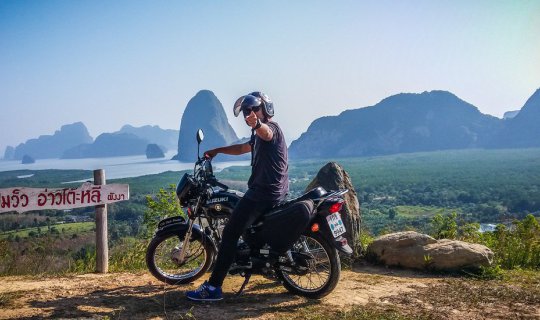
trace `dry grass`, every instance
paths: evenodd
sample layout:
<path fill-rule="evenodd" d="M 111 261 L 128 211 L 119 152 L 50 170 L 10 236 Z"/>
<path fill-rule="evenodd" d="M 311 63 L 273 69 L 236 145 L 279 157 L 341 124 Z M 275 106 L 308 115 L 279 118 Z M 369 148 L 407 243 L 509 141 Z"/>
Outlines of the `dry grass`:
<path fill-rule="evenodd" d="M 442 319 L 446 320 L 477 319 L 538 319 L 540 314 L 540 272 L 526 271 L 505 272 L 502 280 L 479 280 L 461 276 L 436 275 L 366 265 L 343 271 L 339 285 L 330 295 L 320 300 L 311 300 L 289 294 L 281 285 L 257 276 L 250 283 L 246 292 L 241 297 L 234 297 L 232 292 L 240 287 L 242 277 L 227 277 L 224 288 L 225 300 L 217 303 L 194 303 L 186 300 L 184 293 L 197 287 L 204 279 L 185 286 L 166 286 L 146 273 L 124 273 L 72 275 L 61 277 L 10 277 L 0 278 L 0 318 L 26 317 L 47 318 L 82 318 L 87 317 L 175 319 L 261 319 L 325 320 L 344 319 L 407 320 Z"/>

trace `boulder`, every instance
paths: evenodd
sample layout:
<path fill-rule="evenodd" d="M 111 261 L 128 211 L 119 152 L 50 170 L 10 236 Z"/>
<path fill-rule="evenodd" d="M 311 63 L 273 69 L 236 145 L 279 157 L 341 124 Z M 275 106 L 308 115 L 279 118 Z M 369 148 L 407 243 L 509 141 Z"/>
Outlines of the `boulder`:
<path fill-rule="evenodd" d="M 481 266 L 488 266 L 492 263 L 493 253 L 490 249 L 483 245 L 454 240 L 443 239 L 426 246 L 426 252 L 429 257 L 428 263 L 430 268 L 437 270 L 454 270 L 466 268 L 477 268 Z"/>
<path fill-rule="evenodd" d="M 484 266 L 488 266 L 492 263 L 493 253 L 490 249 L 482 245 L 447 239 L 437 240 L 427 235 L 412 231 L 389 234 L 379 237 L 369 246 L 367 256 L 372 259 L 388 266 L 397 266 L 415 269 L 426 269 L 444 271 L 450 271 L 464 269 L 474 269 Z"/>
<path fill-rule="evenodd" d="M 314 179 L 310 183 L 306 189 L 306 192 L 318 186 L 322 187 L 328 191 L 331 190 L 347 189 L 349 190 L 344 197 L 345 202 L 340 212 L 347 231 L 346 236 L 348 242 L 356 255 L 360 253 L 362 249 L 358 240 L 360 231 L 361 220 L 360 205 L 354 187 L 348 174 L 340 165 L 334 162 L 330 162 L 321 168 Z"/>

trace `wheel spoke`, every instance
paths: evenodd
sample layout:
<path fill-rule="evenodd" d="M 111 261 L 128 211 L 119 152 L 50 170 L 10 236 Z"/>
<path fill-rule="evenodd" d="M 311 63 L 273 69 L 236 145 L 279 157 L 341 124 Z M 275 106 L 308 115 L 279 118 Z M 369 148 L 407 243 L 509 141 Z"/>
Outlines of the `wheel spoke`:
<path fill-rule="evenodd" d="M 154 254 L 154 259 L 155 265 L 158 271 L 168 277 L 180 280 L 192 276 L 201 270 L 205 265 L 207 258 L 206 251 L 201 241 L 193 239 L 187 243 L 186 254 L 182 263 L 179 262 L 180 252 L 183 241 L 177 237 L 170 237 L 163 240 L 156 248 Z"/>
<path fill-rule="evenodd" d="M 309 256 L 311 259 L 308 263 L 308 272 L 304 275 L 300 275 L 290 274 L 286 272 L 283 272 L 284 278 L 294 287 L 301 291 L 313 292 L 320 289 L 329 281 L 331 273 L 330 258 L 321 243 L 319 243 L 316 239 L 309 237 L 302 237 L 294 247 L 301 254 Z"/>

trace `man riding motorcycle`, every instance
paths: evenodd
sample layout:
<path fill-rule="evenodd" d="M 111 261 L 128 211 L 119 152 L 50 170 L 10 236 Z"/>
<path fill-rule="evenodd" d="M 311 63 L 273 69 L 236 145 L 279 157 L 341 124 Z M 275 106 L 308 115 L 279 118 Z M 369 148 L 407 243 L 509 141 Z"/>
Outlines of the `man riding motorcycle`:
<path fill-rule="evenodd" d="M 224 229 L 217 259 L 210 279 L 206 281 L 196 290 L 185 292 L 188 299 L 198 301 L 215 301 L 223 299 L 221 287 L 234 258 L 238 240 L 248 227 L 258 218 L 284 200 L 288 192 L 288 157 L 287 148 L 282 130 L 277 123 L 272 120 L 274 113 L 273 103 L 267 95 L 257 91 L 241 97 L 235 102 L 233 110 L 235 116 L 243 114 L 246 124 L 253 129 L 250 141 L 246 143 L 227 146 L 206 151 L 204 155 L 212 159 L 219 153 L 231 155 L 238 155 L 252 152 L 252 172 L 248 182 L 248 190 L 235 208 L 227 224 Z"/>

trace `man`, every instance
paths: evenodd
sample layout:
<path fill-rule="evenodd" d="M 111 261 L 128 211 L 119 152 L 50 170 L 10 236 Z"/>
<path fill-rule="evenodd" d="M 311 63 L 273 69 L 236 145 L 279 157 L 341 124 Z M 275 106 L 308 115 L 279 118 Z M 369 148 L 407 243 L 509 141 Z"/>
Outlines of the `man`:
<path fill-rule="evenodd" d="M 252 152 L 252 173 L 248 181 L 248 189 L 243 198 L 239 201 L 223 231 L 221 244 L 216 262 L 210 279 L 206 281 L 197 289 L 186 293 L 187 298 L 196 301 L 215 301 L 223 299 L 221 287 L 235 256 L 237 244 L 240 237 L 249 226 L 259 217 L 285 199 L 288 189 L 288 157 L 286 143 L 282 132 L 278 124 L 272 120 L 274 113 L 273 103 L 268 96 L 261 92 L 254 92 L 239 98 L 234 105 L 234 113 L 236 117 L 242 112 L 247 125 L 252 128 L 252 136 L 250 142 L 218 148 L 206 151 L 205 155 L 212 158 L 219 153 L 231 155 L 238 155 Z"/>

